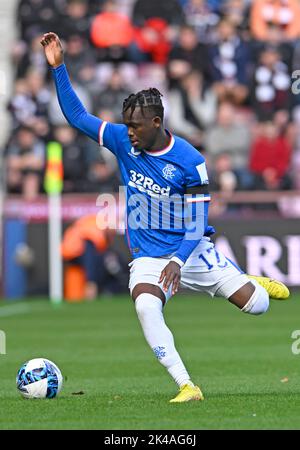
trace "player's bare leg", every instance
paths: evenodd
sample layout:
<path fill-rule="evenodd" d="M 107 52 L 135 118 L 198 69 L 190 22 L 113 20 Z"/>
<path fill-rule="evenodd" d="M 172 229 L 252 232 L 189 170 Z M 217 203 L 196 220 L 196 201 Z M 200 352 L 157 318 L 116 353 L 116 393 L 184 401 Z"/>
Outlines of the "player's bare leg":
<path fill-rule="evenodd" d="M 247 283 L 239 289 L 232 295 L 227 299 L 232 303 L 238 307 L 242 311 L 250 314 L 257 315 L 262 314 L 268 310 L 269 304 L 269 296 L 267 292 L 260 284 L 254 280 L 248 283 Z"/>
<path fill-rule="evenodd" d="M 288 288 L 283 283 L 264 277 L 248 276 L 251 281 L 242 287 L 229 298 L 229 301 L 239 307 L 244 312 L 256 315 L 266 312 L 269 306 L 269 299 L 284 300 L 288 298 L 290 294 Z"/>
<path fill-rule="evenodd" d="M 163 306 L 165 303 L 165 295 L 159 286 L 146 283 L 140 283 L 133 288 L 132 297 L 135 302 L 135 306 L 139 320 L 141 324 L 146 340 L 154 352 L 158 360 L 167 370 L 179 387 L 180 391 L 178 395 L 170 402 L 184 402 L 192 400 L 203 400 L 203 396 L 199 388 L 193 384 L 187 371 L 175 347 L 173 336 L 165 322 L 163 314 Z"/>

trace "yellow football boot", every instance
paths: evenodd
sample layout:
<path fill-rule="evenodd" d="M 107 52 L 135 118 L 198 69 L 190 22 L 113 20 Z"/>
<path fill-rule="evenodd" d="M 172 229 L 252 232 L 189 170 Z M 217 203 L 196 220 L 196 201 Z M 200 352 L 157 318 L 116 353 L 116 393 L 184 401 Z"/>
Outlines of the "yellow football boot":
<path fill-rule="evenodd" d="M 289 298 L 290 294 L 289 290 L 282 282 L 266 277 L 256 276 L 252 276 L 248 275 L 249 278 L 252 279 L 256 280 L 268 293 L 270 298 L 280 300 L 285 300 Z"/>
<path fill-rule="evenodd" d="M 176 397 L 170 400 L 170 403 L 177 403 L 186 402 L 194 400 L 204 400 L 204 397 L 199 387 L 197 386 L 191 386 L 187 384 L 184 384 L 180 389 L 180 391 Z"/>

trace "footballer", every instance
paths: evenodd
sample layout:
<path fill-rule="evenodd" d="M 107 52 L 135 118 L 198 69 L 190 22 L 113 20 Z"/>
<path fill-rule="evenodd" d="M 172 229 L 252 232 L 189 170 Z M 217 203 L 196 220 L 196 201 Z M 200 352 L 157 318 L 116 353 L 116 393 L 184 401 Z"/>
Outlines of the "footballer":
<path fill-rule="evenodd" d="M 129 288 L 144 335 L 159 362 L 165 367 L 178 386 L 180 392 L 169 402 L 173 403 L 204 399 L 199 387 L 194 384 L 175 346 L 173 336 L 164 319 L 163 306 L 178 290 L 179 286 L 227 299 L 244 313 L 258 315 L 266 312 L 269 306 L 269 298 L 284 299 L 289 297 L 289 291 L 285 285 L 269 278 L 248 276 L 216 248 L 210 238 L 215 229 L 208 225 L 209 186 L 204 157 L 189 143 L 164 128 L 164 110 L 160 93 L 155 87 L 130 95 L 123 103 L 123 124 L 112 124 L 90 114 L 86 111 L 72 88 L 64 61 L 62 45 L 57 35 L 51 32 L 44 34 L 41 42 L 52 71 L 61 108 L 69 124 L 113 152 L 117 159 L 126 193 L 127 220 L 126 233 L 127 242 L 133 259 L 130 265 L 130 275 Z M 149 202 L 154 217 L 149 218 Z M 138 205 L 139 214 L 135 214 Z"/>

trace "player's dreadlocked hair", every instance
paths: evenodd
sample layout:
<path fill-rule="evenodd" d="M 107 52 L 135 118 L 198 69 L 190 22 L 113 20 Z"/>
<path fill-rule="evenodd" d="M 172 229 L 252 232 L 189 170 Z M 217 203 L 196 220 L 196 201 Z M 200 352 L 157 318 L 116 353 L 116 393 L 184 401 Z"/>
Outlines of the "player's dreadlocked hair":
<path fill-rule="evenodd" d="M 163 121 L 164 113 L 164 108 L 161 99 L 162 95 L 157 88 L 150 88 L 147 90 L 142 90 L 135 94 L 132 94 L 124 100 L 123 105 L 123 113 L 130 108 L 131 110 L 131 117 L 136 107 L 141 107 L 142 114 L 144 115 L 144 108 L 152 111 L 154 116 L 159 116 Z"/>

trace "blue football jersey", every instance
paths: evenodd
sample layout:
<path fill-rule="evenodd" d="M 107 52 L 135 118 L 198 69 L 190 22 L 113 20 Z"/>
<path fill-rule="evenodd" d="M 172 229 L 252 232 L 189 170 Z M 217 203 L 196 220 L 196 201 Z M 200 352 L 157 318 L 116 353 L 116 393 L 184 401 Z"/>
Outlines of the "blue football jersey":
<path fill-rule="evenodd" d="M 145 256 L 156 257 L 173 254 L 179 247 L 185 234 L 183 199 L 187 189 L 201 185 L 208 184 L 208 180 L 204 157 L 191 145 L 183 139 L 168 133 L 170 137 L 169 146 L 159 151 L 141 151 L 133 148 L 129 139 L 126 126 L 121 124 L 114 124 L 103 122 L 99 131 L 99 143 L 113 152 L 117 157 L 123 182 L 126 189 L 126 238 L 133 258 Z M 198 200 L 202 201 L 204 214 L 199 220 L 204 220 L 204 234 L 207 227 L 207 220 L 209 200 L 209 194 L 203 194 Z"/>
<path fill-rule="evenodd" d="M 58 101 L 65 116 L 70 124 L 83 133 L 111 150 L 117 157 L 124 185 L 126 189 L 127 217 L 126 236 L 131 253 L 134 258 L 145 256 L 156 257 L 173 254 L 179 264 L 184 264 L 187 259 L 204 235 L 208 236 L 214 232 L 213 228 L 207 225 L 209 195 L 205 189 L 198 186 L 208 184 L 204 158 L 196 149 L 183 139 L 169 134 L 169 143 L 167 147 L 159 151 L 140 151 L 132 147 L 128 135 L 127 127 L 123 124 L 113 124 L 104 122 L 99 118 L 88 113 L 72 88 L 65 63 L 52 70 L 57 91 Z M 189 196 L 184 195 L 189 188 Z"/>

